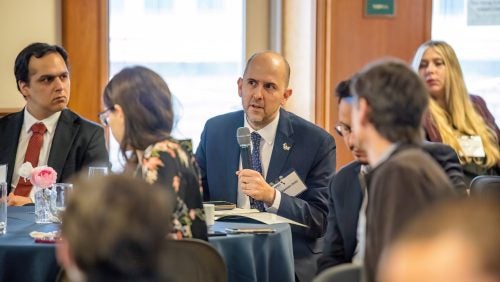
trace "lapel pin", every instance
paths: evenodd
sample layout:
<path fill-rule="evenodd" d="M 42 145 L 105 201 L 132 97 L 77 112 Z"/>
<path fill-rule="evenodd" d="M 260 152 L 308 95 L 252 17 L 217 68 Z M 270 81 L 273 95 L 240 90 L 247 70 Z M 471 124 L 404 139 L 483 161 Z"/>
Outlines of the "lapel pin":
<path fill-rule="evenodd" d="M 286 143 L 283 143 L 283 150 L 288 151 L 289 151 L 291 147 L 289 147 L 291 146 Z"/>

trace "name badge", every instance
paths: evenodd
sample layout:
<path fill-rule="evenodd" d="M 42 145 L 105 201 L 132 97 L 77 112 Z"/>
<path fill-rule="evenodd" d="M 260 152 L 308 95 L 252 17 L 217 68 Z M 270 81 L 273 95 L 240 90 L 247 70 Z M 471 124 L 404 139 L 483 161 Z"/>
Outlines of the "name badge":
<path fill-rule="evenodd" d="M 280 177 L 272 187 L 281 192 L 291 196 L 295 196 L 301 193 L 306 190 L 306 186 L 305 185 L 299 177 L 295 170 L 291 172 L 285 177 Z"/>
<path fill-rule="evenodd" d="M 485 153 L 481 138 L 478 136 L 467 136 L 463 135 L 465 136 L 460 136 L 458 140 L 465 156 L 466 157 L 485 157 Z"/>

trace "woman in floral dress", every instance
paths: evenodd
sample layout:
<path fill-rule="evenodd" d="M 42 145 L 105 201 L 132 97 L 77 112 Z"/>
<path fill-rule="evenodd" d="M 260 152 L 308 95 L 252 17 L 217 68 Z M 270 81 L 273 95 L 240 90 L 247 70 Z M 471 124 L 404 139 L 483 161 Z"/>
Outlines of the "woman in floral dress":
<path fill-rule="evenodd" d="M 207 240 L 207 229 L 204 219 L 199 173 L 193 157 L 183 149 L 179 143 L 170 136 L 174 121 L 174 116 L 172 106 L 172 96 L 166 83 L 158 74 L 144 67 L 125 68 L 113 77 L 106 87 L 103 94 L 103 101 L 106 109 L 99 115 L 103 124 L 110 127 L 113 135 L 119 143 L 122 154 L 127 161 L 125 173 L 132 173 L 143 178 L 150 184 L 157 183 L 176 194 L 176 202 L 173 221 L 173 237 L 178 238 L 195 238 Z"/>

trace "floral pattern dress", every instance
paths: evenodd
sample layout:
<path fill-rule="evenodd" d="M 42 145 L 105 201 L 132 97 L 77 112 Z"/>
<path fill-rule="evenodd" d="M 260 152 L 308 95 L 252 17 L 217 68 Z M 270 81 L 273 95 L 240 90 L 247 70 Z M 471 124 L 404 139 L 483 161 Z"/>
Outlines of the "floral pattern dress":
<path fill-rule="evenodd" d="M 173 229 L 174 235 L 177 239 L 188 238 L 195 238 L 207 240 L 207 230 L 202 203 L 202 191 L 199 173 L 194 157 L 190 155 L 175 141 L 168 139 L 151 145 L 145 150 L 143 159 L 138 171 L 142 172 L 142 177 L 150 184 L 158 184 L 176 193 L 176 204 L 173 216 Z"/>

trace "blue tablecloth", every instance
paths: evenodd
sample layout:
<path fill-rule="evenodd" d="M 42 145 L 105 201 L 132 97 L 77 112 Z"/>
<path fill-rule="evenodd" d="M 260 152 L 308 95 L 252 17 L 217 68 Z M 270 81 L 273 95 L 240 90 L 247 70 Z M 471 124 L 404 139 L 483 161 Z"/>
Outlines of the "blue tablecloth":
<path fill-rule="evenodd" d="M 289 224 L 275 224 L 271 225 L 238 223 L 232 222 L 216 222 L 212 228 L 218 231 L 222 231 L 227 227 L 233 228 L 252 227 L 256 228 L 269 227 L 275 230 L 275 233 L 258 235 L 241 234 L 237 235 L 229 235 L 222 237 L 209 237 L 210 244 L 216 248 L 225 260 L 228 271 L 228 281 L 248 282 L 253 281 L 265 282 L 284 281 L 295 281 L 294 274 L 294 261 L 291 234 L 291 230 Z"/>
<path fill-rule="evenodd" d="M 34 224 L 34 206 L 29 207 L 8 207 L 7 233 L 0 236 L 0 281 L 5 282 L 13 281 L 20 282 L 43 282 L 48 281 L 53 282 L 57 275 L 59 268 L 55 258 L 54 245 L 50 244 L 35 243 L 33 238 L 28 235 L 32 231 L 40 231 L 47 232 L 57 230 L 58 224 Z"/>
<path fill-rule="evenodd" d="M 293 253 L 290 228 L 288 224 L 265 225 L 234 222 L 217 222 L 211 228 L 218 231 L 223 231 L 227 228 L 258 227 L 269 227 L 275 229 L 276 233 L 257 235 L 241 234 L 216 237 L 209 237 L 210 244 L 218 250 L 226 262 L 229 281 L 245 282 L 250 281 L 294 281 Z M 7 235 L 0 235 L 0 282 L 21 281 L 39 282 L 46 281 L 54 281 L 59 270 L 55 257 L 54 245 L 37 243 L 28 235 L 32 231 L 40 231 L 47 232 L 59 229 L 57 224 L 34 224 L 34 207 L 8 207 Z"/>

